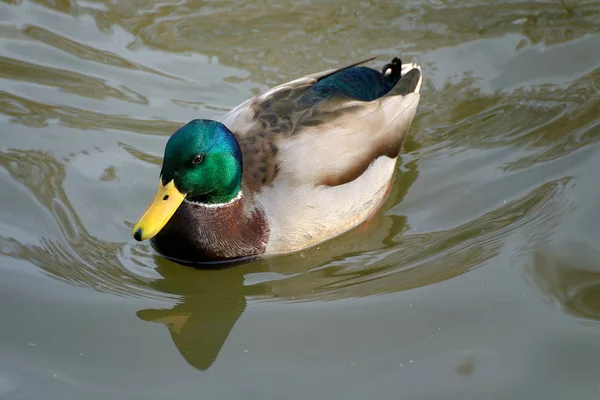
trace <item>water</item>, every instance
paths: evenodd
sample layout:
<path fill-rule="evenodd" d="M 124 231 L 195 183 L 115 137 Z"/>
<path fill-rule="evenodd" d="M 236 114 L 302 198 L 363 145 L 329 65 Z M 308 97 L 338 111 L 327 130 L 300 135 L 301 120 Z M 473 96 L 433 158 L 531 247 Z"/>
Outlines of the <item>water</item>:
<path fill-rule="evenodd" d="M 216 1 L 5 1 L 0 4 L 0 185 L 0 399 L 198 399 L 339 398 L 350 399 L 598 399 L 600 394 L 600 192 L 597 187 L 600 159 L 600 3 L 583 1 L 410 1 Z M 380 55 L 379 65 L 399 54 L 404 61 L 421 63 L 425 77 L 420 106 L 390 198 L 373 223 L 302 253 L 252 262 L 221 270 L 194 270 L 166 261 L 132 239 L 130 229 L 153 195 L 165 140 L 175 129 L 193 118 L 217 118 L 252 95 L 299 76 L 373 56 Z"/>

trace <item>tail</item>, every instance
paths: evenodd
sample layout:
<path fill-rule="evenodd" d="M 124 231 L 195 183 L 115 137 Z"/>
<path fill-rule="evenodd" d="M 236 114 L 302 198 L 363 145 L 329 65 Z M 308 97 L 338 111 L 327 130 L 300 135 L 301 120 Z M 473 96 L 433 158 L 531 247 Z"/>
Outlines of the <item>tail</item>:
<path fill-rule="evenodd" d="M 393 87 L 399 81 L 401 77 L 402 63 L 399 58 L 395 57 L 391 62 L 385 65 L 382 69 L 381 73 L 383 74 L 384 78 L 387 82 L 387 84 Z"/>

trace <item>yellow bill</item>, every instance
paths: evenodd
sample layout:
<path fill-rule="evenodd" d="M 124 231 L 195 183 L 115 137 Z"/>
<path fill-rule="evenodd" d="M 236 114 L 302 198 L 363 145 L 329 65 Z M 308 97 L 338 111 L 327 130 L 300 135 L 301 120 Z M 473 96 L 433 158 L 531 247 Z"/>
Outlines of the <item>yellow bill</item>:
<path fill-rule="evenodd" d="M 173 179 L 164 186 L 160 179 L 157 194 L 142 216 L 133 228 L 132 234 L 136 240 L 141 241 L 149 239 L 155 236 L 166 224 L 186 197 L 186 194 L 183 194 L 175 187 Z"/>

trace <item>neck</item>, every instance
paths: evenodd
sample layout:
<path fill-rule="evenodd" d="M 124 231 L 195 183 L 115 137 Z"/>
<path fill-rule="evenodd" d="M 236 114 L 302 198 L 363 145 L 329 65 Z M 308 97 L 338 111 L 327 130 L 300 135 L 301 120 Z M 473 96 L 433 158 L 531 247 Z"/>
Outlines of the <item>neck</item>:
<path fill-rule="evenodd" d="M 209 208 L 220 208 L 228 206 L 236 202 L 242 198 L 242 191 L 238 190 L 233 197 L 231 195 L 223 196 L 219 196 L 211 195 L 210 198 L 207 196 L 199 196 L 184 200 L 187 202 Z"/>
<path fill-rule="evenodd" d="M 228 187 L 222 190 L 215 191 L 205 194 L 192 197 L 188 201 L 199 204 L 212 205 L 223 205 L 231 202 L 240 197 L 241 197 L 241 181 Z"/>

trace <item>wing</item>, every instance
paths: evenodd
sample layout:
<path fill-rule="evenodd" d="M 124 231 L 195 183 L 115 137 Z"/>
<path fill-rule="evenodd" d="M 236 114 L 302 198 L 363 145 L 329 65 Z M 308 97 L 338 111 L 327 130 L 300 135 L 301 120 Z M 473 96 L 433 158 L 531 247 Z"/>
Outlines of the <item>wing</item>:
<path fill-rule="evenodd" d="M 394 158 L 399 154 L 402 142 L 414 117 L 420 96 L 415 89 L 420 85 L 421 77 L 420 68 L 407 69 L 400 82 L 409 89 L 400 93 L 395 90 L 369 101 L 360 100 L 352 97 L 371 98 L 381 91 L 381 86 L 373 79 L 380 79 L 381 73 L 361 72 L 353 65 L 338 70 L 326 71 L 298 79 L 276 87 L 267 92 L 244 103 L 223 117 L 221 121 L 235 133 L 241 146 L 244 160 L 244 180 L 247 187 L 254 191 L 260 191 L 262 186 L 272 184 L 280 178 L 293 186 L 306 184 L 334 186 L 350 182 L 362 174 L 376 158 L 383 156 Z"/>
<path fill-rule="evenodd" d="M 377 57 L 372 57 L 341 68 L 327 70 L 308 75 L 272 88 L 263 94 L 259 95 L 244 102 L 228 112 L 219 121 L 239 135 L 245 134 L 250 126 L 254 123 L 256 112 L 269 107 L 274 103 L 284 102 L 290 103 L 297 99 L 308 89 L 321 80 L 338 72 L 366 63 L 375 59 Z"/>

